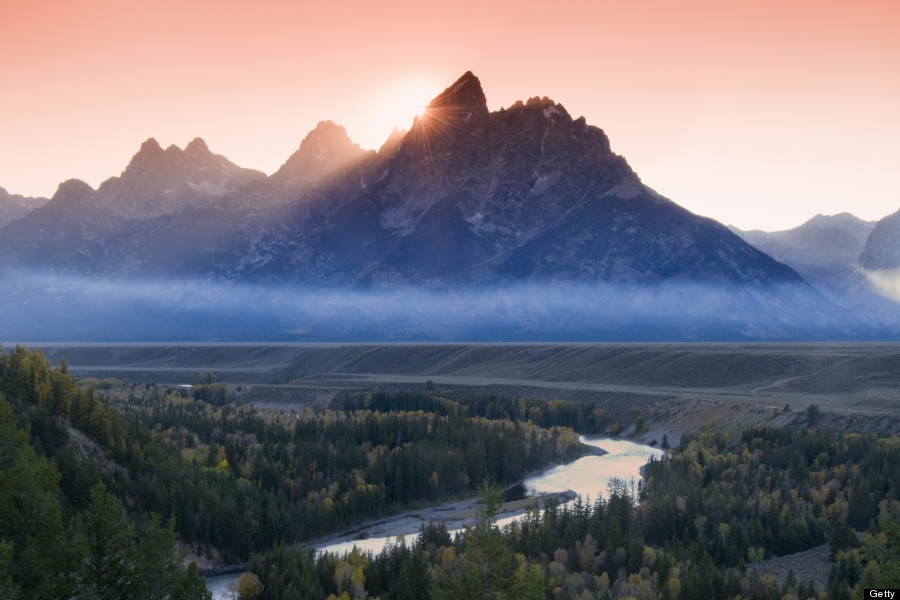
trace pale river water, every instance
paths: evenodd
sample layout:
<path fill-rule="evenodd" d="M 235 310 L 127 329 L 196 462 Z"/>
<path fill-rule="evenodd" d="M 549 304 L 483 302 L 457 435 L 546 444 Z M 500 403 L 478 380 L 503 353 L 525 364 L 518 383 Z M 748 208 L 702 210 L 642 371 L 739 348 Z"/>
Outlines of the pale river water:
<path fill-rule="evenodd" d="M 554 467 L 523 482 L 527 495 L 534 495 L 571 490 L 593 502 L 599 498 L 606 497 L 609 482 L 613 477 L 627 482 L 636 481 L 641 477 L 641 468 L 653 457 L 660 457 L 663 452 L 659 449 L 625 440 L 584 436 L 580 436 L 583 443 L 603 449 L 607 454 L 585 456 L 571 463 Z M 317 550 L 341 553 L 349 551 L 355 546 L 367 551 L 380 552 L 386 544 L 397 542 L 395 537 L 375 537 L 316 548 Z M 214 600 L 230 600 L 229 586 L 239 577 L 238 573 L 207 578 L 207 586 L 213 594 Z M 501 527 L 520 517 L 515 516 L 497 521 Z M 406 533 L 406 539 L 411 542 L 418 530 Z"/>

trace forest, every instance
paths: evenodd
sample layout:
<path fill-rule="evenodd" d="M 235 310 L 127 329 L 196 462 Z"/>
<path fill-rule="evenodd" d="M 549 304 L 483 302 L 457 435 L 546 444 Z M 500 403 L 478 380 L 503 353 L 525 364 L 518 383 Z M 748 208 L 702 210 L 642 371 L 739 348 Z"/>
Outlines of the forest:
<path fill-rule="evenodd" d="M 261 598 L 398 598 L 577 598 L 694 599 L 846 599 L 862 597 L 862 588 L 900 586 L 900 503 L 896 497 L 900 480 L 900 439 L 861 435 L 832 436 L 811 430 L 754 429 L 733 440 L 714 430 L 683 438 L 681 446 L 646 466 L 646 482 L 637 498 L 624 483 L 611 489 L 609 497 L 589 505 L 579 499 L 570 505 L 550 505 L 501 530 L 496 525 L 499 489 L 484 488 L 482 516 L 476 525 L 454 539 L 438 525 L 424 527 L 420 536 L 409 544 L 397 545 L 377 555 L 320 556 L 297 547 L 280 546 L 252 558 L 247 568 L 263 583 Z M 781 585 L 758 565 L 766 557 L 796 552 L 827 543 L 835 565 L 823 590 L 790 574 Z"/>
<path fill-rule="evenodd" d="M 644 483 L 638 488 L 614 484 L 605 499 L 533 507 L 520 521 L 502 529 L 495 524 L 505 487 L 550 464 L 571 461 L 585 452 L 575 432 L 611 433 L 622 428 L 601 407 L 558 400 L 480 396 L 457 398 L 444 391 L 375 391 L 344 397 L 341 410 L 280 411 L 249 406 L 212 375 L 197 374 L 190 388 L 132 384 L 115 380 L 74 380 L 63 361 L 52 370 L 42 354 L 18 346 L 0 358 L 0 598 L 208 598 L 201 574 L 185 555 L 218 554 L 224 563 L 247 563 L 238 587 L 242 598 L 353 599 L 497 598 L 776 599 L 845 599 L 861 597 L 863 587 L 900 587 L 900 440 L 891 436 L 825 433 L 813 429 L 751 429 L 735 435 L 710 427 L 682 437 L 679 445 L 646 466 Z M 424 526 L 419 536 L 379 553 L 317 554 L 302 544 L 348 526 L 405 509 L 478 494 L 482 503 L 477 523 L 454 537 L 439 523 Z M 763 559 L 805 550 L 827 543 L 834 566 L 825 587 L 789 575 L 782 583 L 759 567 Z M 633 410 L 634 426 L 644 418 Z"/>
<path fill-rule="evenodd" d="M 59 522 L 58 528 L 44 532 L 64 549 L 75 549 L 78 525 L 97 502 L 94 491 L 118 502 L 117 508 L 136 531 L 128 545 L 141 548 L 143 536 L 163 527 L 182 548 L 219 553 L 226 564 L 246 561 L 254 551 L 312 540 L 343 527 L 408 507 L 472 494 L 484 478 L 508 485 L 549 464 L 573 460 L 585 451 L 574 431 L 564 427 L 543 428 L 526 422 L 471 416 L 464 410 L 443 414 L 418 410 L 382 412 L 361 410 L 290 413 L 259 410 L 232 402 L 223 385 L 202 376 L 191 389 L 128 385 L 123 382 L 76 382 L 68 373 L 65 361 L 52 370 L 42 354 L 19 347 L 0 358 L 0 392 L 6 412 L 3 448 L 17 448 L 8 460 L 25 459 L 35 477 L 34 490 L 23 488 L 17 472 L 2 468 L 4 508 L 0 536 L 13 559 L 2 563 L 12 585 L 27 597 L 80 597 L 86 586 L 74 570 L 64 566 L 55 572 L 47 565 L 65 563 L 45 557 L 40 561 L 24 560 L 28 552 L 39 553 L 49 539 L 34 535 L 27 524 Z M 40 490 L 59 518 L 23 518 L 36 505 L 24 499 Z M 137 573 L 137 561 L 123 555 L 119 560 Z M 56 580 L 45 595 L 40 578 Z M 173 547 L 171 564 L 177 563 L 178 549 Z"/>

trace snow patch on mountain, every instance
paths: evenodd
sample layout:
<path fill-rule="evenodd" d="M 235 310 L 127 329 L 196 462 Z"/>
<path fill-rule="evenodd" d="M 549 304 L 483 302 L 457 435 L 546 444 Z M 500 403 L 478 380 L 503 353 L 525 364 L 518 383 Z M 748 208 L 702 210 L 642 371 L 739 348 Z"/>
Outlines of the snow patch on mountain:
<path fill-rule="evenodd" d="M 612 196 L 626 200 L 635 198 L 639 196 L 647 194 L 649 190 L 638 180 L 628 179 L 606 191 L 604 196 Z M 653 195 L 659 198 L 662 198 L 654 192 Z"/>
<path fill-rule="evenodd" d="M 406 206 L 390 206 L 380 214 L 380 222 L 382 227 L 387 230 L 405 237 L 412 231 L 415 220 L 410 214 Z"/>
<path fill-rule="evenodd" d="M 227 178 L 217 184 L 209 181 L 205 181 L 198 183 L 188 182 L 189 187 L 194 191 L 205 195 L 221 197 L 232 191 L 226 186 Z"/>

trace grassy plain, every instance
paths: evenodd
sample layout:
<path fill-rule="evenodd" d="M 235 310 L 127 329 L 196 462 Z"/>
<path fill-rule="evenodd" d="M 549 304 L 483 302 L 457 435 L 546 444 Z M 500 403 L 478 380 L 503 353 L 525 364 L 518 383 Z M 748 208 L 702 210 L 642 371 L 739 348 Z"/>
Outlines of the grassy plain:
<path fill-rule="evenodd" d="M 342 393 L 378 388 L 418 388 L 427 384 L 461 393 L 486 393 L 593 401 L 611 405 L 650 406 L 662 400 L 703 400 L 779 409 L 787 405 L 797 412 L 814 403 L 827 413 L 900 418 L 900 343 L 713 344 L 334 344 L 146 344 L 38 345 L 53 363 L 66 357 L 70 372 L 77 377 L 118 377 L 140 382 L 189 383 L 191 373 L 215 373 L 219 381 L 242 386 L 252 401 L 292 404 L 323 404 Z"/>

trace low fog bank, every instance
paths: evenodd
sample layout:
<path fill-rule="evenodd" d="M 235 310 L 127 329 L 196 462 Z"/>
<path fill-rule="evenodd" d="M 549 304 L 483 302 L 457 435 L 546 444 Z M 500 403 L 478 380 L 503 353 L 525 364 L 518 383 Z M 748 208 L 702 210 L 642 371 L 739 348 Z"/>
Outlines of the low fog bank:
<path fill-rule="evenodd" d="M 895 303 L 900 303 L 900 268 L 875 270 L 867 270 L 860 267 L 859 271 L 874 291 L 881 296 Z"/>
<path fill-rule="evenodd" d="M 449 341 L 811 341 L 900 339 L 900 319 L 874 321 L 870 316 L 844 312 L 801 285 L 765 290 L 670 281 L 652 286 L 544 282 L 438 291 L 414 287 L 390 288 L 314 288 L 291 285 L 262 285 L 200 280 L 152 280 L 112 281 L 19 273 L 2 275 L 3 293 L 0 299 L 0 341 L 17 342 L 292 341 L 360 341 L 383 342 Z"/>

